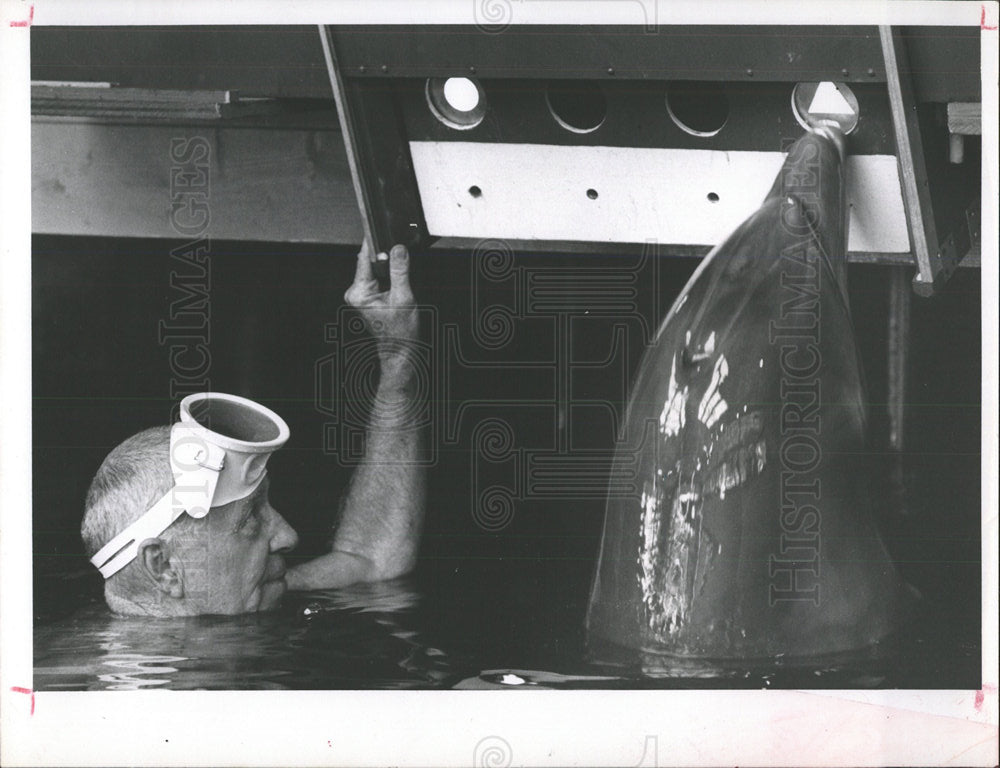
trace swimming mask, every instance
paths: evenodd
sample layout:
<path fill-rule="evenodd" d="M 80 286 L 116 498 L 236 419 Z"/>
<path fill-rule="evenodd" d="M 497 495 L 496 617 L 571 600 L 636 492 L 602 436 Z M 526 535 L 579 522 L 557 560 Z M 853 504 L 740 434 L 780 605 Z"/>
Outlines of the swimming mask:
<path fill-rule="evenodd" d="M 92 557 L 91 561 L 106 579 L 118 572 L 134 559 L 142 542 L 158 536 L 184 513 L 194 518 L 203 518 L 212 507 L 219 507 L 251 495 L 265 478 L 268 458 L 287 441 L 290 431 L 284 420 L 271 410 L 249 399 L 229 394 L 210 392 L 189 395 L 181 401 L 179 421 L 170 428 L 170 462 L 175 485 L 141 517 L 113 538 Z"/>

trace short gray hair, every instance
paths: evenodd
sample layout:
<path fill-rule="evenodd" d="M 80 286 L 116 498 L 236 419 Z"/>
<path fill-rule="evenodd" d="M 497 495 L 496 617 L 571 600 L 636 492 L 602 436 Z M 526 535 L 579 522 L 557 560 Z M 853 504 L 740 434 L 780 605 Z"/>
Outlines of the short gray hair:
<path fill-rule="evenodd" d="M 87 556 L 91 557 L 113 538 L 142 515 L 170 490 L 174 483 L 169 461 L 170 439 L 170 427 L 160 426 L 145 430 L 127 439 L 112 450 L 100 465 L 87 493 L 81 532 Z M 109 606 L 119 612 L 128 612 L 125 600 L 135 600 L 141 581 L 135 577 L 134 561 L 105 582 L 105 596 Z"/>

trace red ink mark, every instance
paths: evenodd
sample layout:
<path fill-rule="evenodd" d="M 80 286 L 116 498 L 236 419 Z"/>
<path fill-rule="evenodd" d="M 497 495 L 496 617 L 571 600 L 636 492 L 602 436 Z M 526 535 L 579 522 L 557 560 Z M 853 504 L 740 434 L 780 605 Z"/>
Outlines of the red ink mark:
<path fill-rule="evenodd" d="M 999 29 L 997 25 L 989 26 L 986 22 L 986 12 L 985 5 L 981 5 L 981 30 L 991 31 Z"/>
<path fill-rule="evenodd" d="M 12 692 L 26 694 L 30 695 L 31 699 L 30 708 L 30 714 L 33 715 L 35 707 L 35 698 L 33 690 L 28 688 L 14 686 L 11 689 Z"/>
<path fill-rule="evenodd" d="M 982 688 L 975 693 L 974 705 L 976 710 L 980 712 L 985 699 L 985 693 L 989 692 L 991 693 L 996 691 L 996 685 L 984 684 Z"/>
<path fill-rule="evenodd" d="M 10 27 L 30 27 L 33 21 L 34 10 L 34 6 L 32 4 L 29 9 L 29 15 L 27 20 L 19 21 L 10 21 Z M 985 8 L 984 13 L 985 15 Z"/>

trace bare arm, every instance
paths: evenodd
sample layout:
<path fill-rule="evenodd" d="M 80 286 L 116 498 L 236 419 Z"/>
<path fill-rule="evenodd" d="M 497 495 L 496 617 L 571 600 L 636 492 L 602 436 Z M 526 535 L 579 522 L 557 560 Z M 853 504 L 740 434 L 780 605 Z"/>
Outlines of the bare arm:
<path fill-rule="evenodd" d="M 410 359 L 418 332 L 418 317 L 408 279 L 409 256 L 404 246 L 395 246 L 389 255 L 390 290 L 381 294 L 372 271 L 370 251 L 366 242 L 358 256 L 356 277 L 344 299 L 361 313 L 368 329 L 378 340 L 381 375 L 367 429 L 365 458 L 354 473 L 342 505 L 340 520 L 329 553 L 290 570 L 287 577 L 289 589 L 331 588 L 356 582 L 390 579 L 408 572 L 415 563 L 424 511 L 425 472 L 417 463 L 425 435 L 414 424 L 421 404 L 414 401 L 419 392 Z"/>

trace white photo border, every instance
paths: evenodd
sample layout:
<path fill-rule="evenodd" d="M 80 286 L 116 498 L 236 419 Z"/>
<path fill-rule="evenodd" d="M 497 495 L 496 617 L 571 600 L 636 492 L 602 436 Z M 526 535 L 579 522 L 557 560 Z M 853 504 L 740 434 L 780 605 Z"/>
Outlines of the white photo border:
<path fill-rule="evenodd" d="M 997 425 L 997 232 L 997 3 L 963 2 L 669 2 L 665 0 L 480 0 L 436 1 L 376 0 L 365 3 L 183 1 L 167 3 L 0 0 L 0 86 L 3 132 L 0 183 L 3 223 L 0 229 L 0 401 L 3 413 L 0 440 L 0 567 L 0 763 L 7 765 L 476 765 L 650 765 L 771 764 L 778 765 L 993 764 L 997 758 Z M 639 24 L 652 8 L 658 23 L 979 25 L 983 30 L 982 442 L 983 686 L 979 691 L 694 691 L 348 692 L 230 692 L 32 693 L 31 501 L 30 141 L 29 38 L 31 25 L 88 25 L 392 23 L 468 23 L 475 4 L 516 11 L 518 24 Z"/>

